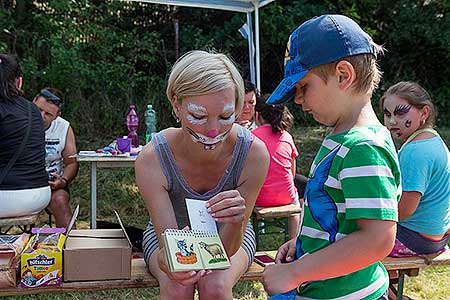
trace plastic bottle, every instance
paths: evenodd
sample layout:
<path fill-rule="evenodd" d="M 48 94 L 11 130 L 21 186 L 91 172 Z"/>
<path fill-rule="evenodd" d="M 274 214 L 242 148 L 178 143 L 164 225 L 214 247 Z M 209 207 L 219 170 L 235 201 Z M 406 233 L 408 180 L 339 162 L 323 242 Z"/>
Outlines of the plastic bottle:
<path fill-rule="evenodd" d="M 127 115 L 126 121 L 127 127 L 129 133 L 127 138 L 131 138 L 131 146 L 135 148 L 139 146 L 139 138 L 137 132 L 138 127 L 139 125 L 139 121 L 138 116 L 135 110 L 135 106 L 134 105 L 130 105 L 130 109 Z"/>
<path fill-rule="evenodd" d="M 151 134 L 155 132 L 156 132 L 157 114 L 155 110 L 153 108 L 151 104 L 147 104 L 147 109 L 145 113 L 146 133 L 146 143 L 148 143 L 151 139 Z"/>

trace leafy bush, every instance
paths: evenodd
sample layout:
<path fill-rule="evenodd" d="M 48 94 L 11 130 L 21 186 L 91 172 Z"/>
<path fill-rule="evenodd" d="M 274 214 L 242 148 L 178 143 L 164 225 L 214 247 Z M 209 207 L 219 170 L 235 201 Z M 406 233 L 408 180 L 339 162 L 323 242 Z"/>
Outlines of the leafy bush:
<path fill-rule="evenodd" d="M 170 105 L 165 96 L 166 79 L 176 56 L 193 49 L 216 50 L 230 55 L 237 63 L 244 77 L 248 78 L 249 69 L 247 43 L 240 35 L 238 30 L 246 20 L 245 14 L 214 10 L 176 7 L 135 2 L 114 1 L 28 0 L 9 1 L 0 2 L 0 51 L 17 53 L 24 67 L 26 96 L 30 99 L 44 86 L 56 86 L 66 94 L 66 104 L 63 109 L 63 115 L 70 120 L 82 145 L 101 146 L 108 140 L 126 133 L 125 118 L 129 104 L 135 103 L 141 118 L 147 103 L 153 103 L 158 112 L 160 129 L 174 125 Z M 328 13 L 342 13 L 352 17 L 379 43 L 384 44 L 388 51 L 379 61 L 385 76 L 379 90 L 374 96 L 375 107 L 383 91 L 392 84 L 401 80 L 415 80 L 422 84 L 431 94 L 440 111 L 438 125 L 449 125 L 450 115 L 450 37 L 450 5 L 445 1 L 403 0 L 397 1 L 379 0 L 355 1 L 285 1 L 273 2 L 260 10 L 262 92 L 271 92 L 280 81 L 283 73 L 283 55 L 288 36 L 300 24 L 313 16 Z M 306 126 L 315 124 L 311 117 L 303 114 L 299 108 L 289 104 L 299 126 Z M 180 29 L 177 41 L 175 33 L 175 23 Z"/>

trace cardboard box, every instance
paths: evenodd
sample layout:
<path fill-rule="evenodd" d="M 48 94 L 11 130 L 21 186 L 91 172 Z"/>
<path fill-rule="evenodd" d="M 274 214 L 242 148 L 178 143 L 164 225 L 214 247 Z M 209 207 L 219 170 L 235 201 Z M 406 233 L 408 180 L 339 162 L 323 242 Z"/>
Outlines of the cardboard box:
<path fill-rule="evenodd" d="M 84 281 L 122 279 L 131 279 L 131 271 L 132 246 L 117 212 L 114 211 L 122 229 L 100 229 L 78 230 L 71 230 L 68 234 L 64 249 L 64 281 Z"/>

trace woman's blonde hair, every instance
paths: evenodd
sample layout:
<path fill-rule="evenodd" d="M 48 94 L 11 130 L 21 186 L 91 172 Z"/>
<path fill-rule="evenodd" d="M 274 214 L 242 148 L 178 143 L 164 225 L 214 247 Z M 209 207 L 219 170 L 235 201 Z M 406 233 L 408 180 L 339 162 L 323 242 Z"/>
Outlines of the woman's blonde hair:
<path fill-rule="evenodd" d="M 384 104 L 386 97 L 394 95 L 405 100 L 412 106 L 419 110 L 426 106 L 428 106 L 430 110 L 428 118 L 425 121 L 421 128 L 428 127 L 434 127 L 437 116 L 437 110 L 435 106 L 432 102 L 429 93 L 421 86 L 418 83 L 409 81 L 403 81 L 395 84 L 388 88 L 388 89 L 383 95 L 380 99 L 380 106 L 383 111 Z"/>
<path fill-rule="evenodd" d="M 237 116 L 241 111 L 243 106 L 244 96 L 244 85 L 243 80 L 235 65 L 226 55 L 218 53 L 211 53 L 204 51 L 195 50 L 187 53 L 178 59 L 171 71 L 166 92 L 169 101 L 177 100 L 180 104 L 184 97 L 197 96 L 219 92 L 227 88 L 234 88 L 235 94 L 235 110 Z"/>

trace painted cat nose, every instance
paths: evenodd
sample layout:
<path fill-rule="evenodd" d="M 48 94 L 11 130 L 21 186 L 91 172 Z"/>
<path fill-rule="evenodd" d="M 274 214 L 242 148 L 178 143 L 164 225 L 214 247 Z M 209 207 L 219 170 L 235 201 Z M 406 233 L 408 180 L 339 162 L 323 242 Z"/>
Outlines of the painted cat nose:
<path fill-rule="evenodd" d="M 207 132 L 207 137 L 214 138 L 218 135 L 218 131 L 216 130 L 211 130 Z"/>

